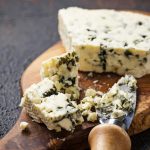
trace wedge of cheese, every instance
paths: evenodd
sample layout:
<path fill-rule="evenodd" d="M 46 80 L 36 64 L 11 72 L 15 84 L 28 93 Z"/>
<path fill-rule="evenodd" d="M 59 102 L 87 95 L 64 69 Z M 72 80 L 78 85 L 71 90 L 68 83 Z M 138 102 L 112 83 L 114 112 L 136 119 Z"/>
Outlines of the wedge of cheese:
<path fill-rule="evenodd" d="M 137 77 L 141 77 L 146 74 L 150 74 L 150 21 L 150 17 L 145 15 L 130 12 L 110 10 L 103 9 L 99 10 L 91 10 L 74 7 L 59 10 L 58 16 L 59 24 L 59 33 L 62 40 L 63 44 L 68 51 L 72 50 L 76 51 L 80 58 L 79 63 L 79 69 L 82 71 L 106 72 L 112 72 L 116 73 L 120 75 L 127 74 L 131 74 Z"/>
<path fill-rule="evenodd" d="M 75 128 L 75 126 L 79 125 L 84 121 L 79 110 L 78 106 L 75 101 L 71 100 L 71 95 L 69 94 L 65 94 L 57 92 L 55 86 L 53 82 L 47 78 L 46 78 L 37 84 L 34 84 L 26 90 L 26 91 L 23 98 L 22 99 L 21 105 L 24 106 L 27 111 L 27 112 L 33 119 L 35 121 L 39 123 L 44 123 L 50 131 L 51 130 L 55 130 L 58 132 L 62 130 L 60 129 L 64 129 L 68 131 L 73 131 Z"/>
<path fill-rule="evenodd" d="M 77 52 L 69 52 L 59 56 L 53 57 L 43 62 L 41 68 L 40 74 L 42 79 L 46 77 L 50 78 L 54 83 L 57 89 L 57 91 L 64 92 L 62 93 L 67 93 L 72 95 L 73 99 L 78 99 L 79 97 L 78 80 L 78 63 L 79 59 L 76 53 Z"/>

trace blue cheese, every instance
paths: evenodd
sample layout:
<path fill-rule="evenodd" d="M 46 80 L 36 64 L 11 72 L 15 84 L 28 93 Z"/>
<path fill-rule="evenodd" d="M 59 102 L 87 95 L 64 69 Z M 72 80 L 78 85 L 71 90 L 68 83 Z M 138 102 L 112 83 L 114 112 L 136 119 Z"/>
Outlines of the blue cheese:
<path fill-rule="evenodd" d="M 38 116 L 41 118 L 42 122 L 46 125 L 49 130 L 56 130 L 57 132 L 61 131 L 62 128 L 68 131 L 73 131 L 75 128 L 75 126 L 79 125 L 84 121 L 81 115 L 77 105 L 75 101 L 71 101 L 70 99 L 70 95 L 61 93 L 58 93 L 58 95 L 53 95 L 49 97 L 44 98 L 40 104 L 36 104 L 34 105 L 34 109 L 38 112 Z"/>
<path fill-rule="evenodd" d="M 56 88 L 53 81 L 49 80 L 48 78 L 44 78 L 41 82 L 32 85 L 25 91 L 24 96 L 22 99 L 22 106 L 24 106 L 27 111 L 27 112 L 33 119 L 35 121 L 39 123 L 44 123 L 50 131 L 51 130 L 55 130 L 58 132 L 62 130 L 60 129 L 64 129 L 68 131 L 73 131 L 76 125 L 79 125 L 84 121 L 79 110 L 78 106 L 75 101 L 71 100 L 71 95 L 57 92 Z"/>
<path fill-rule="evenodd" d="M 99 102 L 103 94 L 103 93 L 99 91 L 94 91 L 96 90 L 89 88 L 91 89 L 87 89 L 85 93 L 85 96 L 81 101 L 79 105 L 79 108 L 83 116 L 87 118 L 87 121 L 94 122 L 97 120 L 97 115 L 96 110 L 97 102 Z"/>
<path fill-rule="evenodd" d="M 41 71 L 40 72 L 42 79 L 46 77 L 50 78 L 54 83 L 57 89 L 57 91 L 63 92 L 64 93 L 68 93 L 72 95 L 74 99 L 78 99 L 79 97 L 78 80 L 78 61 L 79 59 L 76 53 L 77 52 L 68 52 L 70 53 L 66 53 L 60 56 L 53 57 L 47 60 L 42 63 Z"/>
<path fill-rule="evenodd" d="M 106 72 L 112 72 L 116 73 L 120 75 L 129 74 L 133 75 L 136 77 L 141 77 L 147 74 L 150 74 L 150 49 L 149 45 L 150 41 L 150 17 L 145 15 L 134 13 L 122 11 L 109 10 L 105 9 L 95 10 L 91 10 L 74 7 L 69 8 L 60 10 L 58 15 L 59 25 L 59 33 L 62 40 L 63 44 L 68 51 L 75 50 L 80 57 L 79 62 L 79 70 L 83 71 Z"/>
<path fill-rule="evenodd" d="M 56 88 L 53 81 L 52 81 L 47 78 L 44 79 L 44 80 L 36 84 L 32 84 L 28 89 L 27 88 L 21 100 L 20 106 L 25 107 L 28 114 L 32 117 L 34 121 L 41 123 L 42 122 L 40 118 L 38 117 L 37 112 L 34 108 L 33 110 L 33 104 L 37 104 L 41 103 L 41 99 L 54 94 L 57 94 Z"/>
<path fill-rule="evenodd" d="M 132 111 L 133 106 L 135 103 L 136 97 L 135 99 L 136 87 L 137 89 L 136 85 L 137 81 L 136 80 L 133 76 L 129 75 L 125 75 L 127 76 L 121 78 L 118 82 L 114 84 L 112 88 L 105 94 L 102 97 L 98 102 L 97 100 L 97 108 L 101 110 L 102 115 L 103 115 L 107 118 L 117 118 L 126 115 L 131 111 Z M 124 92 L 121 87 L 123 85 L 127 85 L 129 87 L 130 91 Z"/>
<path fill-rule="evenodd" d="M 23 131 L 27 129 L 29 124 L 28 122 L 22 121 L 20 124 L 20 129 Z"/>
<path fill-rule="evenodd" d="M 81 101 L 79 105 L 79 108 L 82 113 L 83 116 L 87 118 L 87 121 L 95 122 L 97 119 L 98 112 L 96 111 L 97 109 L 100 110 L 101 114 L 107 118 L 117 118 L 126 115 L 131 111 L 132 111 L 133 106 L 135 103 L 135 95 L 137 86 L 136 85 L 137 81 L 136 80 L 133 76 L 129 75 L 125 75 L 127 76 L 121 78 L 118 82 L 113 85 L 108 92 L 104 94 L 99 91 L 95 91 L 94 89 L 87 89 L 85 93 L 85 96 Z M 124 85 L 128 86 L 130 90 L 126 92 L 122 89 L 122 85 Z"/>

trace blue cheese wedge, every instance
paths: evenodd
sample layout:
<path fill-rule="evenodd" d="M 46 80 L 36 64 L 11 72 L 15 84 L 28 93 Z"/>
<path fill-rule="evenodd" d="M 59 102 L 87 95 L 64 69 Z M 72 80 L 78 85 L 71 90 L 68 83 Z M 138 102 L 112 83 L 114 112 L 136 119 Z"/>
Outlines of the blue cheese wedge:
<path fill-rule="evenodd" d="M 65 9 L 61 9 L 58 14 L 59 26 L 59 33 L 62 40 L 63 44 L 68 51 L 75 50 L 80 57 L 79 62 L 79 70 L 83 71 L 106 72 L 112 72 L 116 73 L 120 75 L 129 74 L 133 75 L 138 78 L 150 73 L 150 49 L 149 45 L 150 41 L 150 17 L 145 15 L 130 12 L 110 10 L 105 9 L 95 10 L 91 10 L 74 7 L 72 7 Z"/>
<path fill-rule="evenodd" d="M 74 130 L 76 125 L 79 125 L 84 121 L 79 110 L 78 106 L 75 101 L 71 100 L 71 95 L 57 92 L 53 81 L 49 80 L 48 78 L 44 78 L 40 83 L 34 84 L 27 89 L 21 102 L 22 106 L 24 106 L 28 113 L 33 119 L 35 121 L 39 123 L 44 123 L 50 131 L 51 130 L 55 130 L 58 132 L 62 130 L 60 129 L 64 129 L 68 131 L 72 131 Z"/>
<path fill-rule="evenodd" d="M 132 111 L 133 106 L 135 103 L 134 99 L 135 100 L 136 100 L 135 95 L 137 86 L 136 85 L 137 81 L 136 80 L 133 76 L 129 75 L 125 75 L 127 76 L 121 78 L 118 82 L 114 84 L 112 88 L 105 94 L 104 94 L 100 100 L 101 101 L 97 101 L 97 108 L 101 110 L 101 114 L 105 116 L 107 118 L 117 118 L 126 115 L 131 111 Z M 129 87 L 130 91 L 124 92 L 121 87 L 123 85 L 127 85 Z"/>
<path fill-rule="evenodd" d="M 54 83 L 57 89 L 57 91 L 64 92 L 62 93 L 67 93 L 71 94 L 74 99 L 78 99 L 79 97 L 78 80 L 77 75 L 78 77 L 78 61 L 79 59 L 76 53 L 77 52 L 69 52 L 59 56 L 53 57 L 47 60 L 42 63 L 41 71 L 40 72 L 42 79 L 46 77 L 50 78 Z"/>
<path fill-rule="evenodd" d="M 98 91 L 95 90 L 90 88 L 91 89 L 87 89 L 85 93 L 85 96 L 81 101 L 79 105 L 79 108 L 82 114 L 82 116 L 86 117 L 87 119 L 87 121 L 94 122 L 97 120 L 97 115 L 96 110 L 97 102 L 100 101 L 101 98 L 103 94 L 102 92 Z"/>

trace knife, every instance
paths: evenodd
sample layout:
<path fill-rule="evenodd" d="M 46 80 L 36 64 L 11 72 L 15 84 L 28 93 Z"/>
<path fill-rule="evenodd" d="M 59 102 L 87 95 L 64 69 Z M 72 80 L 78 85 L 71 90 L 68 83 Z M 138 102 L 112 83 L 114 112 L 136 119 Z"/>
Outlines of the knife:
<path fill-rule="evenodd" d="M 120 90 L 124 92 L 125 93 L 129 93 L 130 97 L 129 95 L 130 100 L 132 100 L 132 109 L 128 110 L 124 115 L 113 118 L 111 116 L 113 112 L 110 111 L 110 109 L 112 105 L 113 99 L 107 107 L 97 107 L 96 112 L 97 112 L 100 124 L 93 128 L 90 133 L 88 139 L 91 150 L 130 150 L 131 148 L 131 141 L 129 136 L 126 131 L 130 126 L 131 123 L 133 119 L 136 106 L 136 81 L 133 76 L 130 76 L 126 75 L 126 76 L 121 78 L 115 86 Z M 131 81 L 135 81 L 135 84 L 131 84 L 134 83 Z M 105 113 L 109 110 L 110 113 Z"/>

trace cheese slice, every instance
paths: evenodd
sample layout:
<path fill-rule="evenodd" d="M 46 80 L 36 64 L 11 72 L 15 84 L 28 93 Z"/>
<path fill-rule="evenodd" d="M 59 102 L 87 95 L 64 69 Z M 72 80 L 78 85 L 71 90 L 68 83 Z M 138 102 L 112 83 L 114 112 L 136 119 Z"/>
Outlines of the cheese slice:
<path fill-rule="evenodd" d="M 79 97 L 78 80 L 78 61 L 79 59 L 76 53 L 77 52 L 69 52 L 64 54 L 63 54 L 59 56 L 53 57 L 43 62 L 41 68 L 40 74 L 42 79 L 46 77 L 50 78 L 54 83 L 57 89 L 57 91 L 63 92 L 64 93 L 68 93 L 72 95 L 73 99 L 78 99 Z"/>
<path fill-rule="evenodd" d="M 59 24 L 59 33 L 64 46 L 68 51 L 75 50 L 80 57 L 79 62 L 79 70 L 83 71 L 106 72 L 113 72 L 119 74 L 119 75 L 128 74 L 134 75 L 136 77 L 141 77 L 147 74 L 150 74 L 150 46 L 149 48 L 150 40 L 150 17 L 145 15 L 124 11 L 106 10 L 108 9 L 91 10 L 74 7 L 59 10 L 58 16 Z"/>
<path fill-rule="evenodd" d="M 22 100 L 21 104 L 26 108 L 27 112 L 33 119 L 35 121 L 39 123 L 44 123 L 50 131 L 51 130 L 56 130 L 57 132 L 61 131 L 62 128 L 68 131 L 72 131 L 74 130 L 76 125 L 79 125 L 84 121 L 79 110 L 78 106 L 75 101 L 71 100 L 71 95 L 57 92 L 53 81 L 49 80 L 48 78 L 44 78 L 42 81 L 36 84 L 31 85 L 26 91 Z"/>

